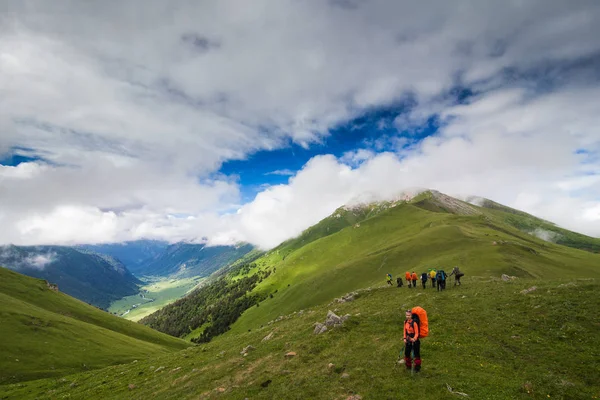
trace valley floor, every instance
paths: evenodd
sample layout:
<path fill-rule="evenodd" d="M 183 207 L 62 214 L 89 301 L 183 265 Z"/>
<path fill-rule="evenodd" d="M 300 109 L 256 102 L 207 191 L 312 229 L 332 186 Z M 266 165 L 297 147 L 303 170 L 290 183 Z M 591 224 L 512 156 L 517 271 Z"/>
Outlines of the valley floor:
<path fill-rule="evenodd" d="M 318 306 L 278 318 L 273 322 L 239 333 L 230 332 L 208 343 L 154 358 L 64 377 L 0 386 L 0 399 L 52 398 L 93 399 L 207 399 L 211 398 L 244 399 L 455 399 L 464 397 L 450 391 L 466 393 L 471 399 L 600 399 L 600 322 L 598 318 L 600 284 L 593 279 L 554 280 L 550 281 L 522 279 L 506 282 L 494 278 L 470 277 L 459 287 L 448 286 L 446 291 L 438 292 L 434 289 L 383 287 L 362 291 L 354 301 Z M 429 314 L 430 336 L 422 340 L 423 369 L 419 374 L 412 373 L 396 363 L 402 344 L 402 325 L 404 310 L 417 305 L 424 307 Z M 324 322 L 328 309 L 350 317 L 342 326 L 318 335 L 313 334 L 315 322 Z M 255 348 L 244 356 L 239 353 L 249 344 Z M 534 286 L 535 290 L 525 294 L 521 292 Z"/>
<path fill-rule="evenodd" d="M 107 311 L 132 321 L 137 321 L 182 297 L 188 293 L 205 279 L 197 277 L 194 278 L 173 279 L 167 278 L 148 279 L 140 289 L 140 293 L 132 296 L 128 296 L 112 303 Z"/>

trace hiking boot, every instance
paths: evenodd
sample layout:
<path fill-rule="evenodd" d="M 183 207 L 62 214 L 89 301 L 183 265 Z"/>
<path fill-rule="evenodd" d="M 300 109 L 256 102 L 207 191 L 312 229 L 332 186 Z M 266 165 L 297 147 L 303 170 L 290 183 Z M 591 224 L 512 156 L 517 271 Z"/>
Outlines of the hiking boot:
<path fill-rule="evenodd" d="M 419 372 L 421 369 L 421 359 L 415 359 L 415 366 L 414 368 L 415 372 Z"/>

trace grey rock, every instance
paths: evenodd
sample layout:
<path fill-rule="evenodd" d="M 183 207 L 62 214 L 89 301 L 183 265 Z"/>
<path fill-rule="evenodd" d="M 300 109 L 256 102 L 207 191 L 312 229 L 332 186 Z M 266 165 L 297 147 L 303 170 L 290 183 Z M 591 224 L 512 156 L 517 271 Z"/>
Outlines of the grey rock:
<path fill-rule="evenodd" d="M 520 293 L 523 294 L 527 294 L 532 292 L 536 290 L 538 288 L 535 286 L 533 286 L 527 289 L 522 290 Z"/>
<path fill-rule="evenodd" d="M 329 327 L 332 326 L 341 324 L 341 320 L 339 316 L 336 315 L 333 311 L 329 310 L 325 321 L 325 325 Z"/>
<path fill-rule="evenodd" d="M 241 355 L 246 356 L 249 351 L 255 350 L 255 347 L 251 345 L 249 345 L 244 348 L 243 349 L 240 353 Z"/>
<path fill-rule="evenodd" d="M 315 325 L 314 334 L 318 335 L 319 334 L 324 333 L 326 330 L 327 332 L 327 326 L 321 323 L 316 323 Z"/>

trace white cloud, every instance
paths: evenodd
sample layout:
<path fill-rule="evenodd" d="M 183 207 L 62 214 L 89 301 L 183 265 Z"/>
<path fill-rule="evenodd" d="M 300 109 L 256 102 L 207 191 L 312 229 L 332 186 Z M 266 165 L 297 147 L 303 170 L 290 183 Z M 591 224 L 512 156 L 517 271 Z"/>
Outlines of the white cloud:
<path fill-rule="evenodd" d="M 39 174 L 42 173 L 47 166 L 32 162 L 25 162 L 27 163 L 22 163 L 16 166 L 10 166 L 0 165 L 0 184 L 5 180 L 12 179 L 30 179 Z"/>
<path fill-rule="evenodd" d="M 55 261 L 58 256 L 56 252 L 49 250 L 45 250 L 40 252 L 35 248 L 29 248 L 24 251 L 13 246 L 0 246 L 0 264 L 17 269 L 31 268 L 41 270 L 45 269 L 50 264 Z"/>
<path fill-rule="evenodd" d="M 48 265 L 55 261 L 57 254 L 53 252 L 48 252 L 50 253 L 33 255 L 28 257 L 24 260 L 24 263 L 36 269 L 42 270 Z"/>
<path fill-rule="evenodd" d="M 274 175 L 287 176 L 291 176 L 295 174 L 295 172 L 289 169 L 284 169 L 280 170 L 275 170 L 267 173 L 264 175 Z"/>
<path fill-rule="evenodd" d="M 373 158 L 377 154 L 373 151 L 368 149 L 359 149 L 351 151 L 345 152 L 341 158 L 341 161 L 352 166 L 356 166 L 361 164 L 363 162 Z"/>
<path fill-rule="evenodd" d="M 580 172 L 582 156 L 575 153 L 583 143 L 595 145 L 600 139 L 600 104 L 588 105 L 583 111 L 579 102 L 570 102 L 574 97 L 584 102 L 600 95 L 600 89 L 581 88 L 576 92 L 568 91 L 546 95 L 543 100 L 536 98 L 524 100 L 521 92 L 511 90 L 490 93 L 475 100 L 470 104 L 446 109 L 446 114 L 456 116 L 434 137 L 428 138 L 409 150 L 375 155 L 353 169 L 345 164 L 360 152 L 348 153 L 338 160 L 331 156 L 313 158 L 288 184 L 260 193 L 254 201 L 242 208 L 240 237 L 268 248 L 300 232 L 333 212 L 338 206 L 366 193 L 374 193 L 373 199 L 392 198 L 405 188 L 426 187 L 461 197 L 468 195 L 480 195 L 557 223 L 566 228 L 600 237 L 600 227 L 597 222 L 600 205 L 600 190 L 596 177 L 584 176 L 564 182 L 563 178 Z M 569 190 L 587 189 L 582 197 L 569 196 Z M 572 134 L 572 127 L 579 124 L 576 134 Z"/>
<path fill-rule="evenodd" d="M 122 3 L 25 1 L 0 4 L 0 156 L 14 146 L 46 160 L 0 168 L 0 243 L 36 244 L 120 240 L 145 236 L 174 240 L 212 236 L 222 241 L 238 237 L 268 246 L 293 235 L 365 189 L 387 195 L 408 186 L 430 187 L 451 193 L 477 194 L 531 211 L 575 229 L 600 235 L 592 217 L 597 215 L 598 180 L 582 176 L 600 172 L 598 158 L 582 163 L 581 148 L 599 154 L 597 65 L 600 48 L 600 5 L 594 1 L 568 2 L 543 0 L 511 3 L 459 1 L 392 2 L 376 1 L 355 3 L 311 1 L 244 2 L 223 0 L 216 3 L 144 1 Z M 331 128 L 366 111 L 410 98 L 412 109 L 395 120 L 396 128 L 413 132 L 434 113 L 445 122 L 440 133 L 421 142 L 397 137 L 377 138 L 369 149 L 354 149 L 339 160 L 329 157 L 315 157 L 286 185 L 268 187 L 235 216 L 220 214 L 239 205 L 240 187 L 233 179 L 215 175 L 225 160 L 243 159 L 255 151 L 276 149 L 293 142 L 306 146 L 321 142 Z M 457 84 L 472 88 L 477 96 L 458 106 L 447 91 Z M 391 148 L 396 154 L 374 154 Z M 522 202 L 527 195 L 536 201 Z"/>

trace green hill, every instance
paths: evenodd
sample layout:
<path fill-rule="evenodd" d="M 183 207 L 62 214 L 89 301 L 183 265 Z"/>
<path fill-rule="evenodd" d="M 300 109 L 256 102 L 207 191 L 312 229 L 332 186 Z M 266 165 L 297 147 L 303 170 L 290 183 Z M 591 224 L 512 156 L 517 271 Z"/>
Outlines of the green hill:
<path fill-rule="evenodd" d="M 485 209 L 486 214 L 518 229 L 548 241 L 563 245 L 596 253 L 600 253 L 600 239 L 591 237 L 561 228 L 550 222 L 520 211 L 502 205 L 487 199 L 477 198 L 471 198 L 470 200 L 481 207 Z"/>
<path fill-rule="evenodd" d="M 170 353 L 184 348 L 188 345 L 183 341 L 155 331 L 144 326 L 121 319 L 52 289 L 47 281 L 28 277 L 0 267 L 0 384 L 62 375 L 145 358 L 153 355 Z"/>
<path fill-rule="evenodd" d="M 529 278 L 506 282 L 496 279 L 466 276 L 461 287 L 449 287 L 446 291 L 385 287 L 361 292 L 356 300 L 341 304 L 316 306 L 288 315 L 269 325 L 238 333 L 230 332 L 207 343 L 179 353 L 167 354 L 133 364 L 127 364 L 55 379 L 47 379 L 0 387 L 0 398 L 13 399 L 48 398 L 115 399 L 343 399 L 391 399 L 455 399 L 464 397 L 449 392 L 447 385 L 454 391 L 468 394 L 470 399 L 592 399 L 600 396 L 600 328 L 597 317 L 599 283 L 592 279 L 539 280 Z M 422 341 L 423 370 L 413 375 L 395 362 L 401 348 L 403 309 L 419 304 L 428 310 L 431 335 Z M 335 310 L 340 315 L 351 314 L 342 327 L 331 329 L 320 335 L 313 334 L 315 321 L 323 322 L 328 310 Z M 239 353 L 249 344 L 256 348 L 244 356 Z M 519 292 L 535 285 L 538 289 L 526 295 Z M 297 356 L 286 358 L 287 352 L 295 352 Z M 262 340 L 272 332 L 271 340 Z"/>
<path fill-rule="evenodd" d="M 232 328 L 238 332 L 253 328 L 284 314 L 329 301 L 350 291 L 382 283 L 386 273 L 403 277 L 405 271 L 415 271 L 419 274 L 431 267 L 444 268 L 448 273 L 456 264 L 469 276 L 499 276 L 503 273 L 524 278 L 540 278 L 553 279 L 567 276 L 594 277 L 600 271 L 600 255 L 547 242 L 517 229 L 497 218 L 490 218 L 482 209 L 455 200 L 455 205 L 442 207 L 438 199 L 429 200 L 425 195 L 410 202 L 399 204 L 331 235 L 316 240 L 282 258 L 276 249 L 255 263 L 261 268 L 275 267 L 275 272 L 256 287 L 255 292 L 274 293 L 274 299 L 268 298 L 259 307 L 249 309 Z"/>
<path fill-rule="evenodd" d="M 161 331 L 183 337 L 201 336 L 202 341 L 212 338 L 214 332 L 226 332 L 230 323 L 233 331 L 239 333 L 265 324 L 281 315 L 327 302 L 348 292 L 381 283 L 387 273 L 403 276 L 405 271 L 423 272 L 432 267 L 443 268 L 448 272 L 457 264 L 469 276 L 499 276 L 503 273 L 520 277 L 553 279 L 567 276 L 594 277 L 600 268 L 600 255 L 547 242 L 515 228 L 487 210 L 436 192 L 425 192 L 407 201 L 397 201 L 340 208 L 332 215 L 306 231 L 297 238 L 287 241 L 254 261 L 229 272 L 217 286 L 207 286 L 145 318 L 141 322 Z M 241 285 L 247 293 L 236 290 Z"/>

